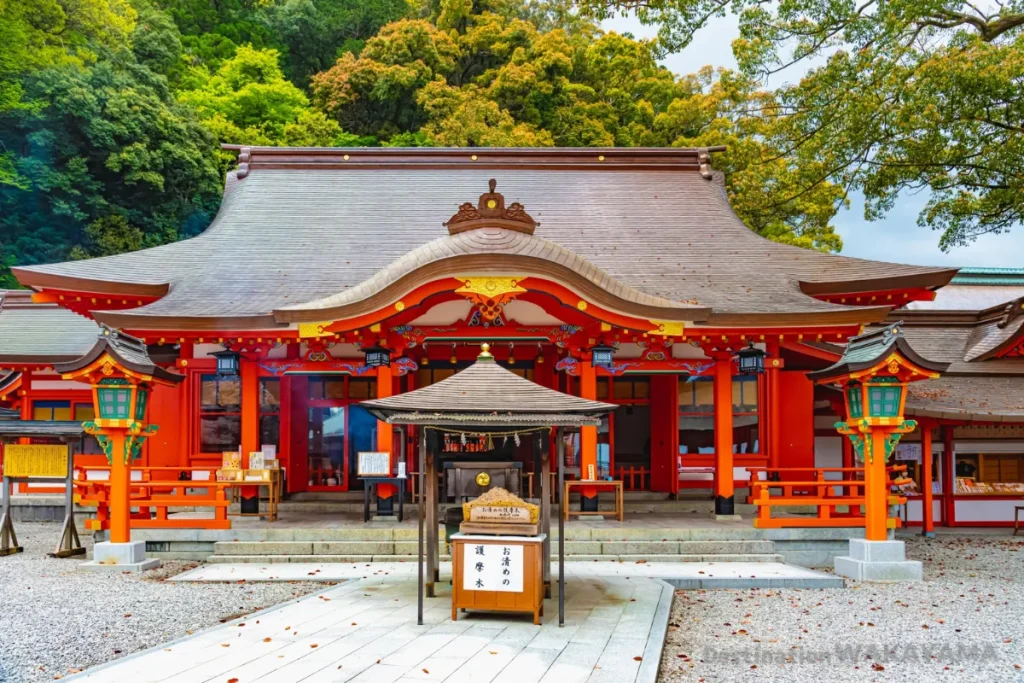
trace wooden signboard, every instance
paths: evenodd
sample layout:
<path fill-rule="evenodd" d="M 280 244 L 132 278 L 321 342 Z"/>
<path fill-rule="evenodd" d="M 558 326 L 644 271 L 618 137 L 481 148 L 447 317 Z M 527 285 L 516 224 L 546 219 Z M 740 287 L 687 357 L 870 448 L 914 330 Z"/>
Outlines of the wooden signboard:
<path fill-rule="evenodd" d="M 68 445 L 16 445 L 12 444 L 4 447 L 4 476 L 12 478 L 66 478 L 68 474 Z"/>
<path fill-rule="evenodd" d="M 358 452 L 357 476 L 362 477 L 391 477 L 390 462 L 390 452 Z"/>

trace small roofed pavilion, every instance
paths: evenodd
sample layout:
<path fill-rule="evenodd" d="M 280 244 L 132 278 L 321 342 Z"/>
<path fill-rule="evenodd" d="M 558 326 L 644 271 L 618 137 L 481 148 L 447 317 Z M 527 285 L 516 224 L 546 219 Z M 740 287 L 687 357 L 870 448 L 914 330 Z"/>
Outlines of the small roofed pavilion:
<path fill-rule="evenodd" d="M 534 459 L 540 464 L 541 527 L 544 534 L 543 567 L 545 585 L 550 591 L 550 495 L 548 489 L 550 459 L 546 451 L 550 441 L 547 437 L 553 428 L 556 435 L 558 490 L 562 490 L 564 479 L 564 431 L 598 425 L 602 416 L 614 410 L 615 405 L 573 396 L 535 384 L 500 366 L 494 359 L 487 344 L 483 344 L 476 362 L 464 370 L 430 386 L 403 394 L 361 402 L 375 417 L 391 425 L 420 425 L 419 456 L 419 490 L 424 493 L 419 509 L 418 556 L 419 572 L 418 623 L 422 625 L 424 589 L 433 598 L 433 583 L 438 580 L 438 501 L 436 479 L 436 455 L 440 452 L 438 434 L 443 432 L 517 438 L 527 435 L 534 436 Z M 564 624 L 564 515 L 558 516 L 559 537 L 558 542 L 559 625 Z M 425 568 L 424 541 L 428 547 Z"/>

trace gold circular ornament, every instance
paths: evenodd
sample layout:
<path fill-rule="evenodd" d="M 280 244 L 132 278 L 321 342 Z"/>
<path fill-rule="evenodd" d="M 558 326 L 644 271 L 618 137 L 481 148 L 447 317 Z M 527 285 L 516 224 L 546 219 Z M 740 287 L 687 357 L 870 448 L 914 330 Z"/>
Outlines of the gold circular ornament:
<path fill-rule="evenodd" d="M 490 475 L 486 472 L 481 472 L 476 475 L 475 480 L 478 486 L 485 487 L 489 485 L 491 480 Z"/>
<path fill-rule="evenodd" d="M 346 154 L 342 156 L 345 161 L 347 161 L 350 159 L 350 155 Z"/>
<path fill-rule="evenodd" d="M 394 304 L 394 307 L 397 312 L 401 312 L 405 310 L 405 306 L 404 302 L 400 301 L 399 301 Z"/>
<path fill-rule="evenodd" d="M 471 156 L 471 160 L 474 161 L 475 161 L 479 158 L 475 154 Z"/>
<path fill-rule="evenodd" d="M 578 301 L 577 306 L 578 310 L 584 311 L 587 309 L 588 305 L 586 301 L 582 299 Z"/>
<path fill-rule="evenodd" d="M 899 370 L 899 365 L 897 361 L 893 360 L 888 363 L 888 371 L 892 374 L 897 374 Z"/>

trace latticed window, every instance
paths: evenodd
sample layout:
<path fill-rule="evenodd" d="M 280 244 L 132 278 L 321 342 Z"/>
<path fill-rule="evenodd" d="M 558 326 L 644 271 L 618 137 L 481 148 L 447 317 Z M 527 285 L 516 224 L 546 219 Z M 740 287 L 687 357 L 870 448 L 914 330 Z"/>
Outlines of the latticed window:
<path fill-rule="evenodd" d="M 98 392 L 100 399 L 100 409 L 101 417 L 108 419 L 125 419 L 129 418 L 129 405 L 131 393 L 131 389 L 105 389 Z"/>
<path fill-rule="evenodd" d="M 869 392 L 871 415 L 881 417 L 894 417 L 898 415 L 901 392 L 900 387 L 872 386 Z"/>
<path fill-rule="evenodd" d="M 849 408 L 850 418 L 859 418 L 863 417 L 862 388 L 859 386 L 847 388 L 847 395 Z"/>

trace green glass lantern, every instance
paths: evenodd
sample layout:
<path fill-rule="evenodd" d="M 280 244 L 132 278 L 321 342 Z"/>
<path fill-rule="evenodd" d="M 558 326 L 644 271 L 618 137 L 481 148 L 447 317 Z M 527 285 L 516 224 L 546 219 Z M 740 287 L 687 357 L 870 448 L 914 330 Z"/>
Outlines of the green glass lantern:
<path fill-rule="evenodd" d="M 901 417 L 901 409 L 905 387 L 896 377 L 876 377 L 866 386 L 868 394 L 866 404 L 869 418 L 896 418 Z"/>
<path fill-rule="evenodd" d="M 136 389 L 126 379 L 108 378 L 101 381 L 96 390 L 98 413 L 98 418 L 105 420 L 130 420 L 136 414 L 134 403 Z"/>

